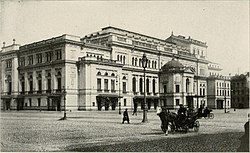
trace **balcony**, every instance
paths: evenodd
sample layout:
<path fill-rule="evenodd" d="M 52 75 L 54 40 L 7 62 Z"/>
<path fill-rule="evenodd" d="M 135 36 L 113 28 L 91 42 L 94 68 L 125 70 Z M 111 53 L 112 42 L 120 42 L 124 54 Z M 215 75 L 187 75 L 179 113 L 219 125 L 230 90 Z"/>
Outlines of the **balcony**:
<path fill-rule="evenodd" d="M 111 93 L 116 93 L 116 90 L 111 90 Z"/>
<path fill-rule="evenodd" d="M 45 93 L 51 93 L 53 91 L 50 89 L 45 91 L 47 92 Z"/>

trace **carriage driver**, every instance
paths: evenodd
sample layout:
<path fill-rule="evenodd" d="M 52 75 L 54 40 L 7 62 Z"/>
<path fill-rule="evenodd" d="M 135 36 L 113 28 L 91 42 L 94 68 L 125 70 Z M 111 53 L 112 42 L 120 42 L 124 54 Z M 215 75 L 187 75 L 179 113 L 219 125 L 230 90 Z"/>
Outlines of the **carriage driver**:
<path fill-rule="evenodd" d="M 179 110 L 178 111 L 178 120 L 182 122 L 182 123 L 186 121 L 185 120 L 187 115 L 187 110 L 183 105 L 183 104 L 178 105 L 180 106 Z"/>

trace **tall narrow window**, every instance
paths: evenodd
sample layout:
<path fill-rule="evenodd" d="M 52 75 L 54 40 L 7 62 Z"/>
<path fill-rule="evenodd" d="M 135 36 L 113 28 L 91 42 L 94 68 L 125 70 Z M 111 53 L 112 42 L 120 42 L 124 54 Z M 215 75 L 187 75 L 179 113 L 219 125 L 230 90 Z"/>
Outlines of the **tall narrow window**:
<path fill-rule="evenodd" d="M 128 92 L 126 90 L 126 82 L 123 82 L 123 93 L 124 93 Z"/>
<path fill-rule="evenodd" d="M 33 93 L 33 80 L 30 80 L 29 83 L 30 90 L 29 91 L 30 94 Z"/>
<path fill-rule="evenodd" d="M 38 98 L 38 107 L 42 106 L 41 105 L 41 98 Z"/>
<path fill-rule="evenodd" d="M 135 66 L 137 66 L 137 58 L 135 58 Z"/>
<path fill-rule="evenodd" d="M 117 61 L 119 61 L 119 55 L 117 55 Z"/>
<path fill-rule="evenodd" d="M 124 106 L 126 106 L 126 99 L 124 99 Z"/>
<path fill-rule="evenodd" d="M 120 60 L 122 63 L 122 55 L 120 55 Z"/>
<path fill-rule="evenodd" d="M 61 83 L 61 73 L 60 70 L 57 74 L 57 91 L 60 92 L 61 92 L 61 88 L 62 90 L 61 86 L 62 88 Z"/>
<path fill-rule="evenodd" d="M 8 89 L 8 95 L 11 95 L 12 89 L 12 82 L 10 80 L 8 83 L 9 88 Z"/>
<path fill-rule="evenodd" d="M 132 66 L 134 66 L 134 57 L 132 57 Z"/>
<path fill-rule="evenodd" d="M 104 89 L 107 93 L 108 89 L 108 79 L 104 79 Z"/>
<path fill-rule="evenodd" d="M 139 81 L 140 89 L 140 93 L 143 93 L 143 81 L 141 77 Z"/>
<path fill-rule="evenodd" d="M 180 91 L 180 86 L 178 85 L 174 86 L 176 87 L 176 93 L 179 93 Z"/>
<path fill-rule="evenodd" d="M 180 105 L 179 104 L 180 99 L 176 99 L 176 106 Z"/>
<path fill-rule="evenodd" d="M 188 77 L 186 80 L 186 92 L 189 93 L 189 82 L 190 84 Z"/>
<path fill-rule="evenodd" d="M 132 82 L 133 92 L 136 92 L 136 78 L 134 76 Z"/>
<path fill-rule="evenodd" d="M 50 93 L 51 91 L 51 73 L 48 73 L 47 78 L 47 93 Z"/>
<path fill-rule="evenodd" d="M 147 77 L 146 84 L 146 92 L 149 93 L 149 79 Z"/>
<path fill-rule="evenodd" d="M 24 94 L 25 90 L 25 81 L 23 79 L 21 82 L 21 89 L 22 93 L 20 94 Z"/>
<path fill-rule="evenodd" d="M 125 56 L 123 56 L 123 64 L 127 63 L 125 61 Z"/>
<path fill-rule="evenodd" d="M 101 79 L 99 77 L 97 80 L 97 90 L 100 91 L 101 91 Z"/>
<path fill-rule="evenodd" d="M 164 85 L 164 93 L 167 93 L 167 85 Z"/>
<path fill-rule="evenodd" d="M 111 80 L 111 92 L 115 92 L 115 80 Z"/>
<path fill-rule="evenodd" d="M 28 56 L 28 64 L 31 65 L 33 64 L 33 55 L 29 55 L 31 56 Z"/>
<path fill-rule="evenodd" d="M 155 79 L 153 79 L 152 84 L 153 90 L 154 95 L 155 93 Z"/>

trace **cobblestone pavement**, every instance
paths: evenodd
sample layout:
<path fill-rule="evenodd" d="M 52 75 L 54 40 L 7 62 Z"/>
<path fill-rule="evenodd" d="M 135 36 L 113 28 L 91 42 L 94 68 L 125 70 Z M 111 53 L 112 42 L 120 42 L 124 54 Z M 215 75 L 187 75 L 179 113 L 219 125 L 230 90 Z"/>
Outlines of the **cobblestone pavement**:
<path fill-rule="evenodd" d="M 228 152 L 236 150 L 240 143 L 239 138 L 244 132 L 243 126 L 247 120 L 247 116 L 248 110 L 243 110 L 231 111 L 225 114 L 223 110 L 214 110 L 215 119 L 199 119 L 201 125 L 198 133 L 191 130 L 186 134 L 179 132 L 171 133 L 166 137 L 160 128 L 161 121 L 154 111 L 148 113 L 148 123 L 141 123 L 142 119 L 142 114 L 140 111 L 136 116 L 132 116 L 130 111 L 129 113 L 131 124 L 121 124 L 122 119 L 122 115 L 119 115 L 117 111 L 109 111 L 71 112 L 67 112 L 67 120 L 58 120 L 63 116 L 63 112 L 11 111 L 1 112 L 1 152 L 7 152 L 54 151 L 97 151 L 101 152 L 114 151 L 118 152 L 123 151 L 133 151 L 137 152 L 148 151 L 162 151 L 166 152 L 183 151 L 187 152 L 192 151 L 206 151 L 219 152 L 226 151 Z"/>

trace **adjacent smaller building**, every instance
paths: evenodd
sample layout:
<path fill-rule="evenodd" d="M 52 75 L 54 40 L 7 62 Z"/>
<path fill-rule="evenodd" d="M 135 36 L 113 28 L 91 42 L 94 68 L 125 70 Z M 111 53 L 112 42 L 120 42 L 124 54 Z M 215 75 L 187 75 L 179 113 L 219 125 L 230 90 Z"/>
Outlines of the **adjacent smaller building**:
<path fill-rule="evenodd" d="M 230 77 L 228 76 L 218 76 L 212 75 L 207 78 L 208 85 L 208 89 L 207 102 L 209 108 L 220 109 L 226 109 L 231 108 L 231 95 L 230 90 L 231 92 L 230 81 Z"/>
<path fill-rule="evenodd" d="M 232 107 L 235 108 L 249 108 L 249 72 L 245 73 L 247 74 L 236 75 L 231 78 L 231 86 L 232 90 L 231 91 Z"/>

